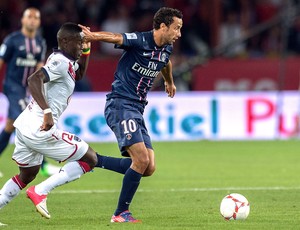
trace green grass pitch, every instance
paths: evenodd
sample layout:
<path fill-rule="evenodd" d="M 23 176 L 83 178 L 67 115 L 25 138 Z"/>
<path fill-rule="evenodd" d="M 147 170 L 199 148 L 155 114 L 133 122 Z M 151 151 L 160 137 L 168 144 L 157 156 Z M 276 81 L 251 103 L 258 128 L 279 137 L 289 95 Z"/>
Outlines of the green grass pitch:
<path fill-rule="evenodd" d="M 131 210 L 134 216 L 142 220 L 142 224 L 110 224 L 110 218 L 116 206 L 120 187 L 122 182 L 123 175 L 97 168 L 80 179 L 56 189 L 48 196 L 48 208 L 51 214 L 51 220 L 43 219 L 36 211 L 30 200 L 26 198 L 24 191 L 8 205 L 0 211 L 0 222 L 8 224 L 4 229 L 123 229 L 214 229 L 298 229 L 300 225 L 300 143 L 297 139 L 287 141 L 210 141 L 188 142 L 160 142 L 154 143 L 156 155 L 157 170 L 152 177 L 143 178 L 131 206 Z M 226 221 L 222 219 L 219 210 L 220 202 L 225 195 L 234 192 L 243 194 L 250 201 L 250 215 L 246 221 Z M 6 180 L 17 173 L 18 169 L 14 162 L 10 160 L 13 149 L 12 144 L 0 158 L 0 171 L 4 172 L 4 177 L 0 179 L 0 187 L 2 187 Z M 116 143 L 93 143 L 90 145 L 100 153 L 113 156 L 119 156 Z M 36 184 L 45 178 L 40 175 L 30 184 Z"/>

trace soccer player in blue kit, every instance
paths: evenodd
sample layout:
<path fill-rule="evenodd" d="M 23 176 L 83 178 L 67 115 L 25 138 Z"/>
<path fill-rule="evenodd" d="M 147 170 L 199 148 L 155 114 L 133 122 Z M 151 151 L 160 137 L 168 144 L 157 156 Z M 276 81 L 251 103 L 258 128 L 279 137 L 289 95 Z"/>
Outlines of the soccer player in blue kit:
<path fill-rule="evenodd" d="M 46 42 L 37 32 L 40 25 L 40 12 L 37 8 L 29 7 L 24 12 L 21 21 L 22 26 L 21 30 L 12 33 L 5 38 L 0 50 L 0 70 L 5 62 L 7 65 L 5 78 L 3 87 L 4 91 L 3 91 L 8 100 L 9 104 L 8 114 L 5 127 L 0 135 L 0 155 L 8 145 L 10 137 L 14 131 L 13 123 L 18 116 L 26 107 L 29 100 L 29 93 L 27 90 L 27 78 L 35 71 L 43 66 L 45 60 L 46 46 Z M 58 171 L 59 168 L 48 164 L 53 170 Z M 45 163 L 42 168 L 45 175 L 50 173 L 45 171 Z"/>
<path fill-rule="evenodd" d="M 162 7 L 155 14 L 153 20 L 153 30 L 147 32 L 121 33 L 103 32 L 105 31 L 91 32 L 87 27 L 80 25 L 85 35 L 85 41 L 89 42 L 98 41 L 114 43 L 116 48 L 125 49 L 119 61 L 115 74 L 111 92 L 107 95 L 107 99 L 105 109 L 105 115 L 107 123 L 116 136 L 121 154 L 130 158 L 116 158 L 105 156 L 98 156 L 98 162 L 96 166 L 124 174 L 123 183 L 116 211 L 112 217 L 110 222 L 140 222 L 140 220 L 135 219 L 129 210 L 129 206 L 138 187 L 142 176 L 151 176 L 155 170 L 155 161 L 154 152 L 148 132 L 144 121 L 143 114 L 147 101 L 147 95 L 156 77 L 161 72 L 164 78 L 165 90 L 169 97 L 173 98 L 176 91 L 172 74 L 172 64 L 170 60 L 170 56 L 172 51 L 172 45 L 177 39 L 181 37 L 181 30 L 183 23 L 183 15 L 179 10 L 171 8 Z"/>

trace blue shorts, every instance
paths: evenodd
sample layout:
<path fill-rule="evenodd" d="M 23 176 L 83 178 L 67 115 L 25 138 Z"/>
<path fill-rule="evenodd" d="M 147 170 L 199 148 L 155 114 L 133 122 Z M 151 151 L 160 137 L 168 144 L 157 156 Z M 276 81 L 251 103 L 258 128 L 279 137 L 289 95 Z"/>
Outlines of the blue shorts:
<path fill-rule="evenodd" d="M 143 116 L 144 109 L 144 105 L 140 103 L 118 98 L 112 98 L 107 100 L 105 108 L 105 115 L 106 121 L 108 125 L 114 133 L 117 139 L 120 151 L 123 156 L 129 156 L 129 155 L 125 148 L 139 142 L 144 142 L 146 147 L 146 148 L 153 149 L 150 137 L 146 128 Z"/>
<path fill-rule="evenodd" d="M 4 93 L 6 96 L 8 100 L 9 104 L 8 113 L 7 117 L 13 120 L 15 120 L 22 112 L 26 107 L 29 101 L 29 97 L 26 96 L 26 90 L 23 88 L 17 87 L 13 86 L 15 87 L 4 87 Z"/>

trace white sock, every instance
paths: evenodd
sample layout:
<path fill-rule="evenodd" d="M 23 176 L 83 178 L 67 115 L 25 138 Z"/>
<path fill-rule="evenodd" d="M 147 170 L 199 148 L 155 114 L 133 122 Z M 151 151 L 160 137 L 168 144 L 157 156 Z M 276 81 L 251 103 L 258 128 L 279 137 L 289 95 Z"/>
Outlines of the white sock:
<path fill-rule="evenodd" d="M 4 185 L 0 191 L 0 209 L 7 205 L 12 199 L 18 195 L 21 190 L 17 184 L 11 179 L 9 179 Z"/>
<path fill-rule="evenodd" d="M 80 178 L 84 173 L 78 162 L 74 161 L 76 162 L 70 162 L 66 164 L 61 168 L 60 172 L 53 175 L 44 181 L 39 184 L 35 186 L 35 192 L 40 195 L 46 195 L 55 188 L 59 186 L 75 180 Z"/>

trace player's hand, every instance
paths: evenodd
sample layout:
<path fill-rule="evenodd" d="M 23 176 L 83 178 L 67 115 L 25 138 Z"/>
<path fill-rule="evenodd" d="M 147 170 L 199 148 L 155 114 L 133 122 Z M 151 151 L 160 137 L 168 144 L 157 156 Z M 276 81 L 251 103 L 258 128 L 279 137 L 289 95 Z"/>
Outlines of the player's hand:
<path fill-rule="evenodd" d="M 91 47 L 91 42 L 85 42 L 85 40 L 82 44 L 82 49 L 90 49 Z"/>
<path fill-rule="evenodd" d="M 84 35 L 83 39 L 85 43 L 86 42 L 90 42 L 92 41 L 94 36 L 93 37 L 93 33 L 90 31 L 90 27 L 87 27 L 80 24 L 78 24 L 79 28 L 80 26 Z"/>
<path fill-rule="evenodd" d="M 169 95 L 167 96 L 173 98 L 175 96 L 176 90 L 176 85 L 175 87 L 174 83 L 170 84 L 166 82 L 164 83 L 165 85 L 165 92 Z"/>
<path fill-rule="evenodd" d="M 40 127 L 41 129 L 41 131 L 47 131 L 51 129 L 54 124 L 53 117 L 52 118 L 52 113 L 46 113 L 48 114 L 44 114 L 44 118 L 42 126 Z"/>

